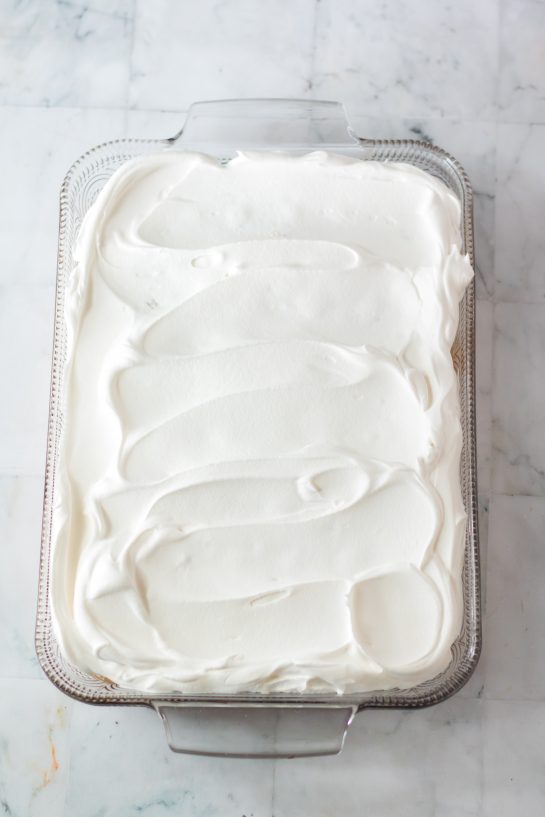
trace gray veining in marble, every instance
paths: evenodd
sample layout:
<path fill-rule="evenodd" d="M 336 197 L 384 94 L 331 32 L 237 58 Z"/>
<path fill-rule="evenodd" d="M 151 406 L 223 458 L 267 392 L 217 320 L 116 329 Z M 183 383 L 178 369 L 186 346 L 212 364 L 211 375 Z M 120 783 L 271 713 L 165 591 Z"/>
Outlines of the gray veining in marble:
<path fill-rule="evenodd" d="M 498 188 L 496 207 L 497 295 L 504 300 L 515 301 L 545 302 L 545 230 L 545 199 L 543 192 L 545 185 L 545 163 L 544 159 L 545 125 L 501 125 L 498 132 L 497 162 Z"/>
<path fill-rule="evenodd" d="M 275 781 L 274 817 L 331 817 L 369 813 L 376 817 L 390 817 L 399 813 L 406 817 L 434 817 L 439 814 L 451 817 L 479 817 L 481 813 L 482 746 L 482 701 L 478 699 L 468 700 L 459 697 L 438 707 L 418 712 L 366 712 L 360 716 L 342 755 L 336 758 L 299 760 L 296 770 L 287 760 L 277 762 Z"/>
<path fill-rule="evenodd" d="M 519 815 L 530 815 L 538 817 L 543 814 L 545 801 L 545 754 L 543 750 L 545 730 L 545 703 L 541 701 L 491 701 L 484 702 L 483 737 L 483 817 L 515 817 Z"/>
<path fill-rule="evenodd" d="M 344 98 L 350 112 L 361 110 L 367 115 L 435 118 L 444 116 L 488 119 L 494 117 L 498 58 L 497 40 L 499 5 L 495 0 L 482 0 L 478 3 L 466 0 L 455 3 L 445 0 L 431 4 L 406 2 L 356 3 L 351 0 L 323 0 L 318 5 L 314 90 L 316 95 L 327 98 Z"/>
<path fill-rule="evenodd" d="M 240 0 L 4 0 L 0 5 L 0 254 L 0 798 L 0 812 L 15 817 L 244 817 L 414 817 L 536 817 L 545 813 L 545 647 L 543 591 L 545 510 L 545 169 L 545 6 L 541 0 L 418 1 L 396 0 L 276 0 L 272 4 Z M 93 708 L 70 701 L 45 680 L 34 656 L 33 633 L 47 411 L 59 187 L 70 164 L 90 146 L 122 135 L 168 137 L 180 129 L 188 106 L 197 99 L 243 96 L 331 97 L 345 102 L 355 130 L 363 136 L 424 139 L 447 149 L 466 167 L 475 191 L 477 279 L 477 399 L 479 502 L 484 579 L 484 652 L 474 677 L 456 697 L 433 709 L 411 712 L 368 712 L 358 716 L 341 757 L 298 761 L 232 761 L 175 755 L 168 750 L 159 720 L 149 710 Z"/>
<path fill-rule="evenodd" d="M 132 58 L 131 107 L 183 109 L 196 100 L 224 98 L 235 95 L 245 97 L 300 97 L 308 92 L 311 80 L 312 63 L 314 0 L 278 0 L 274 3 L 257 3 L 252 0 L 243 0 L 234 5 L 229 2 L 202 2 L 191 4 L 191 14 L 172 14 L 171 0 L 157 0 L 153 3 L 141 3 L 135 22 L 135 44 Z"/>
<path fill-rule="evenodd" d="M 496 492 L 510 494 L 544 495 L 545 491 L 545 390 L 543 372 L 545 357 L 545 304 L 509 303 L 499 303 L 494 307 L 495 327 L 493 409 L 493 487 Z"/>
<path fill-rule="evenodd" d="M 545 122 L 545 74 L 543 70 L 543 52 L 544 48 L 543 33 L 545 29 L 545 6 L 541 0 L 503 0 L 500 34 L 499 67 L 499 117 L 502 121 L 527 123 Z"/>
<path fill-rule="evenodd" d="M 39 474 L 45 460 L 45 439 L 47 424 L 52 336 L 53 304 L 54 291 L 52 285 L 27 287 L 14 285 L 5 288 L 0 299 L 0 347 L 3 351 L 0 371 L 3 393 L 0 402 L 0 436 L 2 443 L 0 450 L 0 469 L 7 474 Z"/>
<path fill-rule="evenodd" d="M 43 678 L 33 646 L 38 575 L 38 561 L 36 557 L 36 544 L 39 540 L 41 521 L 40 509 L 43 493 L 43 477 L 0 476 L 0 633 L 1 677 L 13 679 Z"/>
<path fill-rule="evenodd" d="M 492 499 L 490 517 L 490 536 L 494 544 L 494 558 L 489 560 L 487 606 L 485 620 L 485 634 L 487 642 L 486 667 L 486 693 L 493 699 L 543 700 L 545 696 L 545 651 L 539 648 L 545 641 L 545 595 L 542 590 L 545 571 L 545 549 L 543 545 L 545 526 L 545 497 L 496 496 Z"/>
<path fill-rule="evenodd" d="M 169 750 L 156 715 L 149 710 L 139 709 L 128 713 L 122 709 L 76 706 L 73 713 L 71 731 L 70 783 L 65 813 L 91 817 L 100 813 L 104 817 L 130 817 L 138 813 L 159 817 L 168 814 L 196 817 L 243 815 L 258 817 L 269 817 L 272 799 L 273 765 L 271 761 L 255 760 L 241 763 L 236 760 L 176 755 Z M 120 747 L 130 747 L 130 751 L 120 752 Z M 102 781 L 102 789 L 96 785 L 97 778 Z M 93 776 L 88 775 L 91 767 L 94 772 Z"/>
<path fill-rule="evenodd" d="M 4 0 L 0 8 L 0 102 L 7 105 L 111 107 L 126 105 L 129 83 L 134 1 L 130 0 L 57 0 L 52 2 Z"/>

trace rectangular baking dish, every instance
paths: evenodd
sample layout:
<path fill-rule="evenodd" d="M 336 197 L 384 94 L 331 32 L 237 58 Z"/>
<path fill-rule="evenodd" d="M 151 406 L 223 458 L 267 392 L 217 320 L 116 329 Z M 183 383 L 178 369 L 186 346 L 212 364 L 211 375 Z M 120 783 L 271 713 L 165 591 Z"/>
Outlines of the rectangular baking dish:
<path fill-rule="evenodd" d="M 52 627 L 49 592 L 52 563 L 52 511 L 55 504 L 55 475 L 63 423 L 64 384 L 63 377 L 66 348 L 64 313 L 65 289 L 73 267 L 73 247 L 83 217 L 110 176 L 123 162 L 145 153 L 185 149 L 201 151 L 227 161 L 238 149 L 279 150 L 300 154 L 319 148 L 368 160 L 408 162 L 440 178 L 454 192 L 461 204 L 463 249 L 474 267 L 472 192 L 468 178 L 456 160 L 435 146 L 413 140 L 373 140 L 356 137 L 349 127 L 343 108 L 339 103 L 296 100 L 236 100 L 193 104 L 181 132 L 168 140 L 122 139 L 97 146 L 78 159 L 68 171 L 61 189 L 55 319 L 36 632 L 36 652 L 44 672 L 61 691 L 84 703 L 114 705 L 141 705 L 155 708 L 164 723 L 169 744 L 173 751 L 241 757 L 289 757 L 339 753 L 355 713 L 368 708 L 415 708 L 439 703 L 460 689 L 474 671 L 481 648 L 480 583 L 477 506 L 475 419 L 475 283 L 470 284 L 460 305 L 460 322 L 452 353 L 458 378 L 463 444 L 460 467 L 462 494 L 467 514 L 463 578 L 463 628 L 452 648 L 452 660 L 445 671 L 431 680 L 406 690 L 391 689 L 359 694 L 254 694 L 220 695 L 147 694 L 119 687 L 102 678 L 86 674 L 68 663 L 61 654 Z"/>

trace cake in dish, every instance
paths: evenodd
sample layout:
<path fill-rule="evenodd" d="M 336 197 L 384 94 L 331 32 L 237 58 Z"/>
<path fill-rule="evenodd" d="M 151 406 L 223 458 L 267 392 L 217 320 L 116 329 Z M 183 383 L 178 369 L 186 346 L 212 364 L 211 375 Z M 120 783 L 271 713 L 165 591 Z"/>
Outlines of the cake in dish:
<path fill-rule="evenodd" d="M 126 687 L 153 692 L 208 693 L 326 691 L 349 692 L 411 687 L 447 668 L 462 621 L 462 570 L 466 519 L 460 491 L 459 466 L 462 440 L 456 375 L 451 356 L 460 299 L 473 274 L 468 258 L 461 253 L 460 202 L 439 180 L 408 164 L 369 162 L 317 151 L 304 156 L 243 152 L 225 164 L 202 154 L 167 151 L 126 162 L 110 179 L 83 220 L 65 299 L 67 346 L 57 500 L 53 520 L 52 615 L 56 635 L 66 657 L 77 666 Z"/>

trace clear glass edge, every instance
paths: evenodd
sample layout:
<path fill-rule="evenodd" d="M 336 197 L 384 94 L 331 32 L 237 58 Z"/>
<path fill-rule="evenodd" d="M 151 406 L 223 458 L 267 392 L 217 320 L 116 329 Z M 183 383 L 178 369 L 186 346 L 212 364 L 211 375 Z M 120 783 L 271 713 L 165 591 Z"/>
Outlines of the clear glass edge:
<path fill-rule="evenodd" d="M 141 705 L 156 708 L 159 704 L 193 706 L 211 706 L 298 707 L 302 706 L 376 708 L 409 708 L 433 705 L 455 694 L 468 681 L 476 666 L 481 648 L 480 566 L 478 536 L 475 424 L 475 284 L 470 283 L 461 305 L 458 335 L 464 372 L 460 390 L 465 394 L 464 439 L 464 501 L 468 518 L 463 573 L 464 611 L 463 644 L 446 671 L 429 682 L 407 689 L 395 689 L 337 695 L 329 693 L 282 693 L 267 695 L 257 693 L 185 695 L 181 693 L 151 694 L 112 686 L 77 669 L 63 664 L 52 628 L 49 604 L 49 581 L 51 566 L 51 518 L 54 496 L 56 458 L 59 435 L 59 398 L 62 390 L 63 362 L 60 355 L 60 341 L 64 325 L 63 305 L 68 209 L 68 191 L 78 172 L 99 153 L 130 146 L 133 156 L 141 146 L 141 153 L 172 146 L 173 139 L 120 139 L 98 145 L 79 158 L 68 171 L 61 189 L 57 277 L 56 284 L 53 353 L 48 430 L 35 644 L 39 662 L 47 677 L 64 693 L 82 702 L 107 705 Z M 374 151 L 373 159 L 381 161 L 396 160 L 395 153 L 414 150 L 443 162 L 458 179 L 461 192 L 463 246 L 474 266 L 472 189 L 468 177 L 459 163 L 441 148 L 413 140 L 371 140 L 359 137 L 359 144 L 283 144 L 280 149 L 296 152 L 312 149 Z"/>

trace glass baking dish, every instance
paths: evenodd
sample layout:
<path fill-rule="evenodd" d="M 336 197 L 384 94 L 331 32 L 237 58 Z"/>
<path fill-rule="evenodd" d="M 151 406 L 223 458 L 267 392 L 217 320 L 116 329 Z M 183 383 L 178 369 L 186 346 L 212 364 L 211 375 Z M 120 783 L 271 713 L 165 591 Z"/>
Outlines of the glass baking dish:
<path fill-rule="evenodd" d="M 452 648 L 452 659 L 448 668 L 434 679 L 405 690 L 391 689 L 358 694 L 302 693 L 216 695 L 148 694 L 118 687 L 103 678 L 87 675 L 62 657 L 52 626 L 49 591 L 52 562 L 52 512 L 55 502 L 55 474 L 63 422 L 63 376 L 66 345 L 64 314 L 64 293 L 73 265 L 73 246 L 83 217 L 110 176 L 125 160 L 157 150 L 197 150 L 227 160 L 239 149 L 282 150 L 297 154 L 320 148 L 369 160 L 408 162 L 440 178 L 461 201 L 463 250 L 474 265 L 472 191 L 468 178 L 456 160 L 435 146 L 413 140 L 371 140 L 354 136 L 340 103 L 296 100 L 237 100 L 195 103 L 190 109 L 182 131 L 166 140 L 122 139 L 93 147 L 72 165 L 62 185 L 60 200 L 60 221 L 55 308 L 55 319 L 36 632 L 36 652 L 44 672 L 59 689 L 79 701 L 95 704 L 152 706 L 164 722 L 168 743 L 175 752 L 242 757 L 285 757 L 335 754 L 341 750 L 346 732 L 356 713 L 367 708 L 415 708 L 439 703 L 460 689 L 470 676 L 478 660 L 481 644 L 480 594 L 475 435 L 475 295 L 472 281 L 460 305 L 460 322 L 452 353 L 458 378 L 463 440 L 460 468 L 462 493 L 467 515 L 463 583 L 464 612 L 462 630 Z"/>

